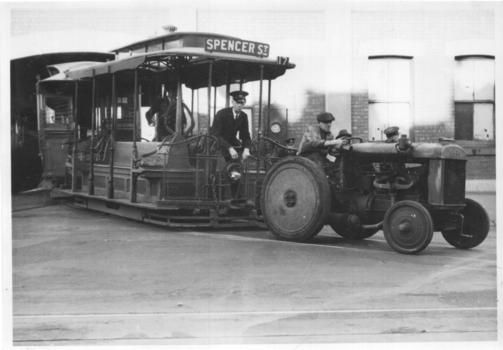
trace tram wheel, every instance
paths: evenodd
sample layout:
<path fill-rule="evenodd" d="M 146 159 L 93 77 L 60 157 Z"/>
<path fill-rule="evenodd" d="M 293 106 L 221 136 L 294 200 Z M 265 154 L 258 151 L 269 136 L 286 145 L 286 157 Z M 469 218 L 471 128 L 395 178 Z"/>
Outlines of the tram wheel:
<path fill-rule="evenodd" d="M 426 248 L 432 240 L 434 228 L 433 221 L 429 212 L 424 206 L 417 202 L 407 200 L 396 203 L 385 214 L 383 225 L 383 231 L 386 240 L 391 247 L 398 252 L 404 254 L 415 254 L 420 252 Z"/>
<path fill-rule="evenodd" d="M 480 245 L 486 238 L 489 232 L 490 226 L 490 219 L 484 207 L 474 200 L 466 198 L 465 201 L 466 206 L 460 211 L 464 218 L 464 223 L 462 232 L 460 228 L 452 230 L 447 230 L 441 232 L 445 240 L 454 247 L 462 249 L 469 249 Z"/>
<path fill-rule="evenodd" d="M 330 212 L 330 187 L 323 170 L 311 160 L 300 157 L 290 157 L 275 164 L 267 173 L 264 180 L 261 195 L 261 209 L 266 223 L 273 235 L 280 239 L 289 241 L 300 242 L 308 240 L 316 236 L 327 222 Z"/>

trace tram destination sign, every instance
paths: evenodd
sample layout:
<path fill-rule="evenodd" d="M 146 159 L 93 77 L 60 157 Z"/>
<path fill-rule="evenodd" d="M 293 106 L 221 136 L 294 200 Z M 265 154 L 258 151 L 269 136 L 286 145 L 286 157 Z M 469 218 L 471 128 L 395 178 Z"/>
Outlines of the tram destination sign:
<path fill-rule="evenodd" d="M 255 42 L 236 39 L 210 38 L 206 38 L 204 47 L 205 51 L 210 52 L 220 52 L 241 54 L 259 57 L 263 57 L 267 58 L 269 55 L 269 45 L 264 43 Z"/>

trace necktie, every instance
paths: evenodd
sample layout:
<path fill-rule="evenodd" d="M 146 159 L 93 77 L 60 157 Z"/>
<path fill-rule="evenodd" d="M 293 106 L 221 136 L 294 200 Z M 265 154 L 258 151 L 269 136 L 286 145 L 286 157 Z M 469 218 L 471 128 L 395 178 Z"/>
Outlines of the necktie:
<path fill-rule="evenodd" d="M 235 115 L 235 119 L 236 121 L 239 116 L 239 114 L 237 114 Z"/>

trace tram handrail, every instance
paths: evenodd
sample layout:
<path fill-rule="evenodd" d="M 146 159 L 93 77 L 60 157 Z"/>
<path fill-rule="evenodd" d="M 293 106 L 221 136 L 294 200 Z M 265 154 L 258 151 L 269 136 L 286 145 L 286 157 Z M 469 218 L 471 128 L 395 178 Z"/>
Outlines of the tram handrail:
<path fill-rule="evenodd" d="M 298 152 L 300 150 L 297 148 L 291 148 L 283 145 L 278 142 L 277 141 L 270 138 L 263 136 L 261 136 L 257 139 L 261 139 L 266 140 L 273 143 L 275 147 L 276 146 L 279 146 L 281 150 L 282 149 L 292 151 L 294 150 Z"/>
<path fill-rule="evenodd" d="M 252 148 L 250 153 L 257 155 L 257 158 L 262 158 L 263 155 L 266 158 L 273 158 L 273 152 L 268 152 L 271 150 L 266 150 L 266 153 L 260 146 L 259 148 L 260 141 L 267 141 L 262 144 L 267 144 L 281 157 L 289 154 L 292 155 L 297 155 L 299 151 L 297 148 L 293 148 L 287 147 L 270 138 L 264 136 L 260 136 L 252 141 Z"/>
<path fill-rule="evenodd" d="M 176 146 L 184 143 L 188 143 L 198 138 L 205 137 L 213 138 L 217 143 L 218 147 L 219 145 L 218 138 L 212 135 L 208 135 L 202 134 L 191 137 L 191 138 L 180 141 L 174 142 L 165 142 L 168 138 L 173 136 L 174 134 L 173 135 L 169 135 L 164 138 L 160 145 L 158 145 L 156 150 L 148 153 L 142 154 L 141 157 L 144 158 L 155 154 L 163 147 L 167 147 Z"/>

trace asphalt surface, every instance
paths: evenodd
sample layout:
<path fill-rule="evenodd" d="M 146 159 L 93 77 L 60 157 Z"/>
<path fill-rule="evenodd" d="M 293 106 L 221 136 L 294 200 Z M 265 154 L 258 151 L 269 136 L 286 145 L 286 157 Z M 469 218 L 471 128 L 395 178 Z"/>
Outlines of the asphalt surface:
<path fill-rule="evenodd" d="M 277 241 L 265 230 L 174 230 L 115 217 L 66 205 L 42 196 L 15 196 L 13 200 L 13 321 L 15 346 L 87 345 L 166 345 L 287 344 L 293 349 L 311 349 L 313 344 L 342 343 L 409 343 L 484 342 L 491 345 L 497 340 L 496 229 L 493 225 L 485 242 L 470 251 L 451 248 L 437 232 L 429 247 L 419 255 L 400 255 L 388 246 L 381 231 L 366 241 L 348 241 L 334 234 L 328 226 L 309 243 L 292 243 Z M 483 200 L 491 205 L 495 197 L 485 196 L 480 202 L 485 205 L 494 224 L 496 216 Z"/>

